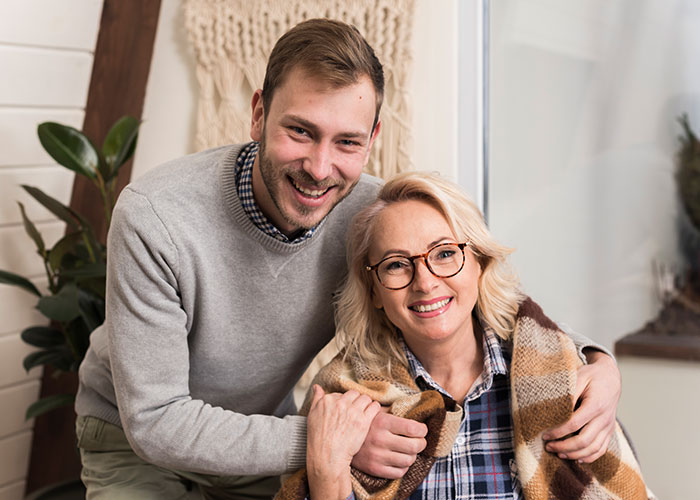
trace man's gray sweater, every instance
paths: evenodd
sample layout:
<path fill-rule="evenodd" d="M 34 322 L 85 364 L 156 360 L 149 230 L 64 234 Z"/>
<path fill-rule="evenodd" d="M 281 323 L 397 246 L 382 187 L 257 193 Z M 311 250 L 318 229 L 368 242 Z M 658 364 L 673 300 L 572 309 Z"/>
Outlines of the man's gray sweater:
<path fill-rule="evenodd" d="M 332 296 L 345 274 L 345 232 L 352 215 L 375 198 L 380 180 L 364 175 L 352 193 L 333 210 L 310 238 L 296 245 L 280 242 L 257 229 L 243 210 L 235 185 L 235 164 L 241 145 L 206 151 L 164 164 L 129 186 L 121 194 L 114 213 L 108 241 L 107 306 L 106 322 L 91 335 L 91 346 L 80 369 L 80 387 L 76 403 L 77 414 L 100 418 L 123 428 L 134 450 L 144 459 L 167 468 L 222 475 L 277 474 L 303 467 L 305 456 L 305 418 L 295 416 L 291 390 L 315 354 L 332 338 L 334 331 Z"/>

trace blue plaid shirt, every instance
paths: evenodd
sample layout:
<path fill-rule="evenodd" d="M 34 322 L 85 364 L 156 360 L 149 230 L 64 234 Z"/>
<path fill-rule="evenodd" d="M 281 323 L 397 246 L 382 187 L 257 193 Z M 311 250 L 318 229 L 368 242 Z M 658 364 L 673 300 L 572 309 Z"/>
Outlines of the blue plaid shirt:
<path fill-rule="evenodd" d="M 510 349 L 492 330 L 485 328 L 483 337 L 484 369 L 480 379 L 469 392 L 463 401 L 464 417 L 451 452 L 448 456 L 438 459 L 425 479 L 411 495 L 408 500 L 520 500 L 524 498 L 515 470 L 509 381 Z M 434 389 L 451 398 L 452 396 L 436 383 L 401 338 L 401 343 L 409 364 L 409 369 L 419 387 L 424 390 Z M 352 493 L 346 500 L 356 500 Z"/>
<path fill-rule="evenodd" d="M 510 352 L 508 346 L 491 330 L 485 327 L 483 336 L 484 368 L 481 378 L 471 389 L 463 401 L 465 415 L 451 453 L 446 457 L 438 459 L 425 479 L 409 498 L 413 500 L 442 500 L 463 499 L 486 500 L 513 500 L 522 498 L 520 485 L 515 474 L 509 379 Z M 403 347 L 409 363 L 409 369 L 419 387 L 424 390 L 433 389 L 451 397 L 445 390 L 436 383 L 404 342 Z"/>
<path fill-rule="evenodd" d="M 408 500 L 520 500 L 524 499 L 515 466 L 510 398 L 509 366 L 511 354 L 509 345 L 503 341 L 489 328 L 483 329 L 484 370 L 480 378 L 471 389 L 463 401 L 464 417 L 451 452 L 447 457 L 439 458 L 421 484 L 410 496 Z M 400 337 L 401 344 L 409 364 L 409 370 L 420 389 L 427 390 L 434 389 L 453 399 L 430 375 Z M 346 500 L 356 500 L 352 492 Z"/>
<path fill-rule="evenodd" d="M 313 235 L 316 228 L 312 228 L 306 231 L 296 238 L 291 240 L 271 223 L 263 213 L 255 201 L 253 192 L 252 179 L 253 165 L 259 149 L 259 142 L 252 142 L 241 150 L 236 162 L 236 171 L 235 176 L 238 195 L 241 201 L 243 209 L 255 226 L 266 234 L 286 243 L 299 243 L 309 238 Z"/>

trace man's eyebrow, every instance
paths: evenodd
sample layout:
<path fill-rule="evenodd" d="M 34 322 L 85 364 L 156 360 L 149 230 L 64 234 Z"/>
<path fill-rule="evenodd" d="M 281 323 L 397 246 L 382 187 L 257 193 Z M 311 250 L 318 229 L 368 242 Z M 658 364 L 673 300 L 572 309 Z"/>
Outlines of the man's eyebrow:
<path fill-rule="evenodd" d="M 307 129 L 314 134 L 318 133 L 318 129 L 317 125 L 312 122 L 305 119 L 297 115 L 289 114 L 285 116 L 286 119 L 294 122 L 302 127 Z M 364 131 L 347 131 L 340 134 L 339 135 L 344 138 L 349 138 L 366 139 L 369 134 Z"/>

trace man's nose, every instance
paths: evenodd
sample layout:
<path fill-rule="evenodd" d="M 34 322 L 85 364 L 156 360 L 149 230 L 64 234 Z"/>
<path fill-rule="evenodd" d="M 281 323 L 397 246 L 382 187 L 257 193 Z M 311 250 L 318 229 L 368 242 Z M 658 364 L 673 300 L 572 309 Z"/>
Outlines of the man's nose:
<path fill-rule="evenodd" d="M 329 177 L 332 171 L 332 154 L 329 145 L 322 143 L 320 143 L 313 146 L 313 149 L 307 160 L 304 163 L 304 171 L 308 173 L 315 181 L 321 181 Z"/>

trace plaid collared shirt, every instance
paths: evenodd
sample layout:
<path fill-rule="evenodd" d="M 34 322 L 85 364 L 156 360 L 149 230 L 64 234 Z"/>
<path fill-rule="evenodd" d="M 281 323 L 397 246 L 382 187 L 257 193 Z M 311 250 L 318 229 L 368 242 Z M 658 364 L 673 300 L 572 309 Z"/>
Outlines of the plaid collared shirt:
<path fill-rule="evenodd" d="M 485 328 L 483 337 L 484 369 L 481 377 L 467 395 L 463 403 L 465 415 L 451 453 L 446 457 L 438 459 L 425 479 L 410 497 L 410 500 L 442 500 L 463 499 L 486 500 L 514 500 L 522 498 L 521 489 L 515 473 L 509 375 L 510 353 L 507 347 L 492 330 Z M 448 393 L 436 383 L 402 339 L 402 344 L 409 363 L 409 369 L 419 387 L 425 390 L 434 389 L 450 397 Z"/>
<path fill-rule="evenodd" d="M 255 226 L 266 234 L 286 243 L 299 243 L 309 238 L 313 235 L 316 227 L 309 229 L 296 238 L 291 240 L 271 223 L 261 211 L 254 198 L 252 182 L 252 176 L 254 161 L 259 150 L 259 142 L 252 142 L 241 150 L 236 162 L 236 172 L 235 176 L 238 195 L 244 210 Z"/>

